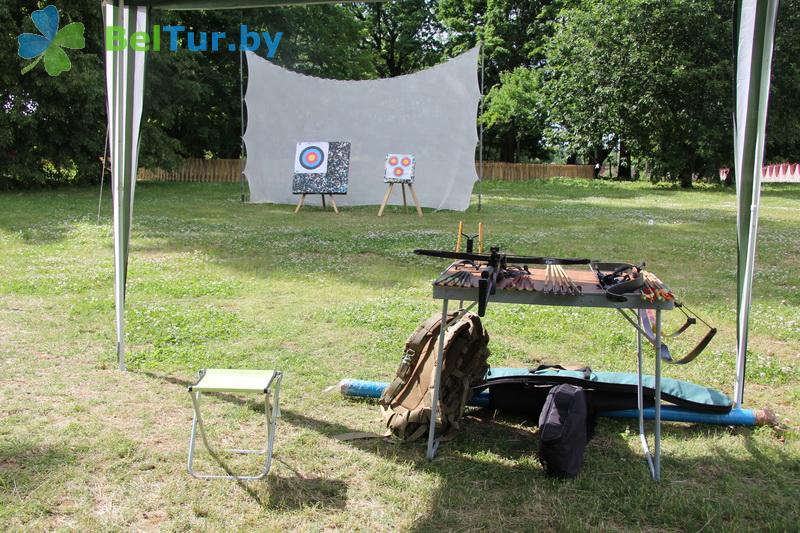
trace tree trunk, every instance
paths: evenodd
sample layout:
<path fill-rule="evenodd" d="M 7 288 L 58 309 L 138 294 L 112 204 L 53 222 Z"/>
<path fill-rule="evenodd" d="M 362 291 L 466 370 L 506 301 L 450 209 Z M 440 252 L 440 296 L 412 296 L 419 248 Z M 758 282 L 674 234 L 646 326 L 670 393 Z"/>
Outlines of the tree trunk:
<path fill-rule="evenodd" d="M 601 166 L 613 149 L 609 148 L 601 147 L 595 147 L 592 151 L 586 154 L 587 156 L 588 163 L 593 164 L 599 163 Z"/>
<path fill-rule="evenodd" d="M 515 162 L 515 157 L 517 144 L 515 134 L 507 132 L 502 135 L 500 142 L 500 160 L 504 162 Z"/>
<path fill-rule="evenodd" d="M 682 170 L 679 176 L 679 179 L 681 188 L 693 188 L 692 179 L 692 171 Z"/>
<path fill-rule="evenodd" d="M 617 176 L 619 180 L 631 181 L 631 166 L 630 155 L 627 149 L 625 142 L 620 139 L 619 146 Z"/>

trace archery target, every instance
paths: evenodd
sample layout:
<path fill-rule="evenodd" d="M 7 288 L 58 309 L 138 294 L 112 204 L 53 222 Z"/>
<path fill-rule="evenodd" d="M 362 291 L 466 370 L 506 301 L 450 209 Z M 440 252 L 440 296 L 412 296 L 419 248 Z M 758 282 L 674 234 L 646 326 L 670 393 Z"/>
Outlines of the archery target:
<path fill-rule="evenodd" d="M 329 142 L 302 142 L 297 144 L 294 165 L 294 172 L 300 174 L 326 174 L 328 169 L 329 149 Z"/>
<path fill-rule="evenodd" d="M 414 156 L 410 154 L 387 154 L 384 182 L 413 182 L 415 161 Z"/>
<path fill-rule="evenodd" d="M 348 188 L 350 157 L 350 141 L 330 141 L 328 142 L 302 143 L 297 144 L 295 160 L 295 169 L 292 187 L 293 194 L 347 194 Z"/>

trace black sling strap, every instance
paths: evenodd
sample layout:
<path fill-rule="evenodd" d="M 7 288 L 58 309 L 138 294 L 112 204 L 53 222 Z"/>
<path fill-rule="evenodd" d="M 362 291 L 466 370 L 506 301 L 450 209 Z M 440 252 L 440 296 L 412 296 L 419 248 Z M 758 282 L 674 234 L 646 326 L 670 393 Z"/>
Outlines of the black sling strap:
<path fill-rule="evenodd" d="M 698 320 L 708 327 L 708 331 L 693 349 L 689 351 L 686 355 L 678 359 L 673 358 L 668 346 L 663 342 L 661 344 L 661 351 L 660 356 L 663 361 L 670 364 L 676 364 L 681 365 L 689 363 L 698 357 L 706 348 L 717 333 L 717 329 L 711 326 L 704 320 L 689 309 L 684 305 L 676 302 L 676 306 L 683 312 L 687 319 L 682 326 L 672 333 L 663 336 L 667 338 L 675 338 L 697 323 Z M 620 313 L 632 324 L 635 329 L 639 330 L 652 345 L 655 347 L 656 341 L 650 318 L 645 310 L 639 310 L 639 314 L 642 326 L 640 327 L 636 319 L 636 315 L 631 316 L 623 310 L 619 309 Z"/>

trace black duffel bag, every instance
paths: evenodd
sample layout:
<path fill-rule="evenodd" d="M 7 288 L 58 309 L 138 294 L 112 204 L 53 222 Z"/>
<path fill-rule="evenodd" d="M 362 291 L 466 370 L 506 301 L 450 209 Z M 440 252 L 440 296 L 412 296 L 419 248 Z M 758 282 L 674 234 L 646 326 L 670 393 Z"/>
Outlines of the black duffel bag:
<path fill-rule="evenodd" d="M 539 433 L 540 437 L 539 458 L 548 475 L 564 478 L 573 478 L 578 474 L 583 464 L 585 448 L 590 436 L 590 420 L 586 392 L 580 387 L 568 384 L 562 384 L 550 388 L 539 418 Z"/>

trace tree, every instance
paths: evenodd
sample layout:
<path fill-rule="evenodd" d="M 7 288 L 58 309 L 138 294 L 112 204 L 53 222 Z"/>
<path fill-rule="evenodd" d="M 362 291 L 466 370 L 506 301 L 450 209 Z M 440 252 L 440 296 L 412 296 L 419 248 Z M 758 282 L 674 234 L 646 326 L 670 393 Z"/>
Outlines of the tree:
<path fill-rule="evenodd" d="M 23 76 L 19 72 L 24 63 L 17 55 L 16 37 L 23 32 L 35 32 L 29 13 L 38 7 L 0 3 L 0 21 L 3 37 L 0 47 L 0 101 L 4 104 L 0 116 L 0 186 L 95 180 L 99 176 L 107 123 L 104 62 L 104 27 L 100 5 L 96 0 L 76 0 L 68 5 L 58 5 L 63 23 L 81 21 L 86 27 L 86 46 L 84 50 L 71 50 L 72 70 L 52 79 L 41 68 Z M 175 52 L 162 45 L 162 51 L 149 53 L 145 92 L 145 116 L 140 147 L 140 166 L 170 167 L 187 157 L 238 157 L 240 150 L 240 101 L 239 54 L 227 52 L 190 52 L 183 47 Z M 284 32 L 275 62 L 294 70 L 311 75 L 343 79 L 373 78 L 377 76 L 372 50 L 364 43 L 365 26 L 345 7 L 328 5 L 267 10 L 225 11 L 153 11 L 152 24 L 182 24 L 189 30 L 224 31 L 238 41 L 238 28 L 244 21 L 252 31 Z"/>
<path fill-rule="evenodd" d="M 93 0 L 76 0 L 60 8 L 61 26 L 71 22 L 82 22 L 85 26 L 86 46 L 84 50 L 69 50 L 72 69 L 55 78 L 48 75 L 43 68 L 37 68 L 24 75 L 20 72 L 26 62 L 17 55 L 17 36 L 24 32 L 38 33 L 29 15 L 37 6 L 10 2 L 0 3 L 0 24 L 2 35 L 0 42 L 0 172 L 0 187 L 40 184 L 48 182 L 72 182 L 99 175 L 106 125 L 105 87 L 102 63 L 102 25 L 98 3 Z M 87 17 L 85 13 L 97 13 Z"/>
<path fill-rule="evenodd" d="M 545 127 L 547 113 L 543 105 L 539 71 L 524 67 L 519 67 L 514 70 L 500 75 L 500 83 L 492 88 L 486 96 L 486 109 L 481 118 L 489 134 L 498 137 L 515 139 L 517 145 L 525 146 L 528 157 L 545 159 L 549 156 L 548 151 L 544 145 L 542 133 Z"/>
<path fill-rule="evenodd" d="M 617 143 L 624 163 L 628 151 L 650 161 L 655 174 L 677 176 L 683 186 L 691 186 L 692 173 L 709 171 L 731 149 L 730 110 L 730 21 L 725 19 L 723 5 L 706 0 L 592 0 L 565 8 L 559 15 L 555 34 L 547 49 L 545 88 L 550 110 L 551 138 L 587 155 L 589 160 L 601 161 Z"/>
<path fill-rule="evenodd" d="M 440 61 L 443 55 L 442 28 L 435 15 L 436 0 L 409 0 L 404 2 L 371 3 L 355 5 L 351 8 L 356 17 L 365 24 L 364 41 L 373 54 L 375 67 L 379 76 L 383 78 L 397 76 L 410 73 L 432 65 Z"/>
<path fill-rule="evenodd" d="M 141 150 L 141 165 L 169 168 L 187 157 L 203 157 L 238 158 L 241 151 L 240 61 L 238 52 L 219 51 L 193 52 L 183 48 L 173 52 L 162 47 L 162 52 L 151 54 L 145 98 L 147 103 Z M 369 49 L 362 45 L 364 26 L 343 6 L 317 5 L 265 10 L 180 11 L 154 11 L 153 24 L 173 24 L 186 26 L 188 31 L 226 31 L 232 41 L 239 42 L 239 25 L 247 24 L 249 31 L 283 33 L 275 58 L 269 60 L 292 70 L 314 76 L 341 79 L 375 78 L 376 72 Z M 246 87 L 248 75 L 244 66 L 244 82 Z"/>
<path fill-rule="evenodd" d="M 800 59 L 800 37 L 796 29 L 800 26 L 800 0 L 781 0 L 776 28 L 767 129 L 765 158 L 771 162 L 800 162 L 800 89 Z"/>
<path fill-rule="evenodd" d="M 551 0 L 440 0 L 438 14 L 448 36 L 446 51 L 451 56 L 467 50 L 482 41 L 484 45 L 486 85 L 494 95 L 486 100 L 486 113 L 490 114 L 492 127 L 487 130 L 486 141 L 487 149 L 502 161 L 513 161 L 526 157 L 536 157 L 541 155 L 540 139 L 542 134 L 534 131 L 540 124 L 535 112 L 516 117 L 506 113 L 512 97 L 524 95 L 514 88 L 504 92 L 498 87 L 503 84 L 502 74 L 514 71 L 519 68 L 536 69 L 542 66 L 544 45 L 550 32 L 550 21 L 558 3 Z M 535 76 L 517 72 L 506 79 L 516 84 L 532 81 Z M 520 110 L 529 97 L 512 105 Z M 495 104 L 506 109 L 491 110 Z M 517 128 L 522 128 L 522 133 L 518 136 Z"/>

